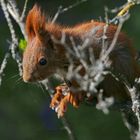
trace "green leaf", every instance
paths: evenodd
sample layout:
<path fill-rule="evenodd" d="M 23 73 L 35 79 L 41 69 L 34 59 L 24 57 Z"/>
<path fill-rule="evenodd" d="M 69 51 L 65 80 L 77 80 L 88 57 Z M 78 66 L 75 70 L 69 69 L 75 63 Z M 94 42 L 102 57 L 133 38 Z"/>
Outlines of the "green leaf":
<path fill-rule="evenodd" d="M 23 53 L 27 45 L 27 41 L 24 39 L 20 39 L 19 44 L 19 48 Z"/>

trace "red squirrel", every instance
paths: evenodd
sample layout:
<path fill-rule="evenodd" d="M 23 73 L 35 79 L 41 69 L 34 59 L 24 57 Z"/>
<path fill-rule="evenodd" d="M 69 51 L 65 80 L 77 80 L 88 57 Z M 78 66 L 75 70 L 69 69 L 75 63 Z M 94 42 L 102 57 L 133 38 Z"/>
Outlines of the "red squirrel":
<path fill-rule="evenodd" d="M 80 43 L 82 44 L 83 40 L 82 37 L 86 34 L 92 29 L 100 26 L 99 30 L 94 34 L 100 38 L 101 38 L 103 34 L 103 28 L 106 24 L 106 23 L 95 21 L 82 23 L 72 27 L 67 27 L 59 25 L 50 21 L 46 22 L 45 16 L 36 4 L 29 12 L 27 16 L 26 23 L 26 31 L 28 38 L 27 42 L 27 46 L 23 56 L 23 80 L 26 82 L 34 82 L 43 80 L 56 73 L 58 73 L 65 78 L 65 73 L 67 73 L 66 65 L 69 65 L 69 61 L 66 55 L 67 50 L 62 44 L 58 44 L 52 40 L 52 36 L 59 40 L 61 39 L 63 33 L 65 34 L 67 43 L 71 46 L 71 44 L 68 38 L 72 37 L 77 44 Z M 125 33 L 120 32 L 115 47 L 112 51 L 109 56 L 112 62 L 111 66 L 114 72 L 117 73 L 123 74 L 128 81 L 133 85 L 135 78 L 140 76 L 140 69 L 137 63 L 136 58 L 137 52 L 132 46 L 130 40 Z M 62 94 L 63 90 L 67 88 L 67 85 L 61 85 L 56 88 L 56 92 L 53 97 L 50 106 L 55 109 L 59 104 L 58 112 L 59 116 L 63 116 L 67 106 L 67 103 L 71 103 L 74 107 L 78 107 L 80 102 L 82 101 L 85 96 L 85 92 L 82 91 L 78 93 L 74 93 L 70 90 L 68 94 L 65 96 Z M 109 97 L 107 96 L 112 96 L 120 100 L 126 100 L 130 99 L 130 95 L 126 92 L 124 85 L 108 74 L 98 87 L 99 88 L 103 89 L 103 95 Z M 111 44 L 111 42 L 117 29 L 117 25 L 109 25 L 106 32 L 107 40 L 108 44 Z M 97 41 L 96 42 L 92 41 L 94 42 L 89 46 L 93 48 L 94 54 L 97 60 L 99 56 L 102 45 L 102 43 Z M 71 83 L 71 87 L 78 87 L 76 81 L 72 80 Z"/>

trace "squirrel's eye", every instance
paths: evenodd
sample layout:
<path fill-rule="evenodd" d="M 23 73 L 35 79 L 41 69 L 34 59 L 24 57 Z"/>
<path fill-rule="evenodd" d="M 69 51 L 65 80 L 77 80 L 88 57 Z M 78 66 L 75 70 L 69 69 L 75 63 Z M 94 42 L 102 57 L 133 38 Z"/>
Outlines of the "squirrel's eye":
<path fill-rule="evenodd" d="M 46 65 L 47 64 L 47 60 L 45 58 L 41 58 L 39 61 L 39 64 L 42 65 Z"/>

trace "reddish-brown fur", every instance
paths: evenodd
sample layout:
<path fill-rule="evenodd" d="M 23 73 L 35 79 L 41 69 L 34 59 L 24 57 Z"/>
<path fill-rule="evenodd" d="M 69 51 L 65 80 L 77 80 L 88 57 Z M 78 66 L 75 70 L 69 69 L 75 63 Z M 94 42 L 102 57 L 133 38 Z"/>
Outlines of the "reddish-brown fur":
<path fill-rule="evenodd" d="M 94 35 L 94 37 L 101 38 L 103 34 L 103 28 L 106 23 L 98 22 L 93 21 L 80 24 L 73 27 L 64 27 L 59 25 L 55 23 L 48 22 L 46 23 L 45 19 L 45 15 L 41 13 L 40 8 L 35 5 L 28 14 L 26 22 L 26 30 L 28 37 L 28 45 L 25 51 L 23 58 L 23 80 L 26 82 L 33 82 L 37 81 L 42 80 L 54 74 L 54 73 L 58 73 L 64 77 L 66 72 L 65 66 L 68 65 L 69 60 L 66 56 L 66 50 L 64 46 L 56 43 L 52 40 L 51 36 L 53 36 L 57 39 L 60 40 L 62 36 L 62 31 L 66 36 L 66 41 L 71 47 L 71 43 L 68 37 L 72 36 L 76 44 L 82 43 L 82 37 L 87 36 L 90 31 L 98 26 L 101 26 Z M 116 42 L 115 49 L 110 53 L 110 58 L 112 61 L 112 67 L 115 73 L 120 73 L 124 75 L 129 82 L 133 85 L 134 79 L 140 75 L 139 67 L 135 59 L 136 55 L 135 49 L 131 46 L 131 42 L 124 33 L 121 32 L 118 37 L 117 44 Z M 65 84 L 64 86 L 58 86 L 56 89 L 56 93 L 53 98 L 51 103 L 51 107 L 55 108 L 59 103 L 59 108 L 58 112 L 60 116 L 63 116 L 66 108 L 66 105 L 69 101 L 73 106 L 78 107 L 80 101 L 84 98 L 85 94 L 84 92 L 74 94 L 70 91 L 65 97 L 62 93 L 62 89 L 68 88 Z M 111 75 L 107 75 L 104 80 L 98 87 L 103 88 L 104 92 L 104 96 L 113 96 L 119 100 L 126 100 L 130 99 L 130 98 L 126 91 L 125 87 L 122 83 L 115 80 Z M 113 25 L 109 25 L 106 33 L 107 39 L 108 44 L 110 44 L 112 40 L 117 29 L 117 26 Z M 97 58 L 99 57 L 99 53 L 101 49 L 101 44 L 93 41 L 91 47 L 93 48 L 95 57 Z M 47 64 L 42 67 L 39 63 L 42 58 L 47 60 Z M 75 80 L 71 81 L 73 87 L 79 86 Z M 82 71 L 81 74 L 85 74 Z"/>

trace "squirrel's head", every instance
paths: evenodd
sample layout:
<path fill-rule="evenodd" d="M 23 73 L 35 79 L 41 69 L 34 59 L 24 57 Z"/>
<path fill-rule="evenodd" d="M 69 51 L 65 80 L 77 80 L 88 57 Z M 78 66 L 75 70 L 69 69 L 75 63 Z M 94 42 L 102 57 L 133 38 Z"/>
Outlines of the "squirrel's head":
<path fill-rule="evenodd" d="M 56 72 L 56 70 L 60 64 L 59 61 L 61 59 L 59 50 L 56 51 L 54 42 L 52 41 L 50 33 L 47 29 L 47 25 L 46 23 L 44 14 L 43 14 L 40 9 L 36 4 L 30 11 L 28 15 L 27 14 L 26 25 L 26 31 L 28 39 L 27 42 L 27 46 L 24 53 L 23 58 L 23 80 L 26 82 L 33 82 L 42 80 L 48 77 Z"/>

